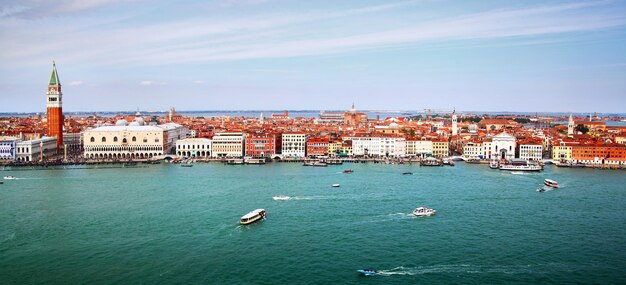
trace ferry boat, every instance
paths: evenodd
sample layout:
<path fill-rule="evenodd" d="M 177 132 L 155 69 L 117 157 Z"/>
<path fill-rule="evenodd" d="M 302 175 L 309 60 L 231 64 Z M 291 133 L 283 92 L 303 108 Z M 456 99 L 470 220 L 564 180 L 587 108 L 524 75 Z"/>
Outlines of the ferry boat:
<path fill-rule="evenodd" d="M 429 157 L 420 161 L 420 166 L 441 166 L 443 165 L 441 161 L 438 159 L 433 157 Z"/>
<path fill-rule="evenodd" d="M 353 170 L 349 169 L 345 170 L 342 172 L 348 174 L 353 173 Z"/>
<path fill-rule="evenodd" d="M 240 222 L 241 225 L 246 225 L 251 224 L 265 218 L 267 212 L 263 209 L 256 209 L 241 217 Z"/>
<path fill-rule="evenodd" d="M 357 270 L 358 273 L 364 276 L 371 276 L 379 274 L 377 273 L 379 272 L 373 269 L 364 268 L 366 269 L 361 269 Z"/>
<path fill-rule="evenodd" d="M 559 186 L 557 182 L 553 180 L 549 179 L 545 179 L 544 181 L 544 185 L 548 186 L 549 187 L 555 188 L 559 188 Z"/>
<path fill-rule="evenodd" d="M 412 214 L 417 217 L 428 216 L 434 215 L 436 212 L 436 210 L 423 206 L 422 206 L 413 210 Z"/>
<path fill-rule="evenodd" d="M 542 167 L 541 166 L 536 164 L 532 164 L 525 160 L 513 160 L 510 162 L 499 166 L 500 171 L 501 170 L 512 171 L 541 171 Z"/>
<path fill-rule="evenodd" d="M 455 164 L 453 160 L 448 158 L 444 158 L 442 162 L 444 164 L 442 165 L 455 166 Z"/>
<path fill-rule="evenodd" d="M 311 162 L 313 161 L 307 161 L 309 162 L 304 162 L 303 166 L 307 166 L 320 167 L 327 167 L 327 163 L 319 161 Z"/>
<path fill-rule="evenodd" d="M 494 160 L 490 161 L 490 163 L 489 167 L 492 169 L 497 169 L 499 168 L 499 164 L 498 161 Z"/>
<path fill-rule="evenodd" d="M 12 176 L 4 176 L 4 179 L 7 180 L 11 180 L 18 179 L 16 177 Z"/>

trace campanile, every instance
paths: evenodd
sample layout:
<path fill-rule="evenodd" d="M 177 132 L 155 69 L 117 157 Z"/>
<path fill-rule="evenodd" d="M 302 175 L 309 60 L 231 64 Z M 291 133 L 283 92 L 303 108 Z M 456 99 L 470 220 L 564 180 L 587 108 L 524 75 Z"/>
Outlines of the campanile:
<path fill-rule="evenodd" d="M 53 60 L 53 68 L 48 87 L 47 96 L 47 123 L 48 129 L 47 136 L 57 138 L 57 148 L 60 148 L 63 144 L 63 129 L 64 119 L 62 109 L 62 95 L 61 86 L 55 63 Z"/>

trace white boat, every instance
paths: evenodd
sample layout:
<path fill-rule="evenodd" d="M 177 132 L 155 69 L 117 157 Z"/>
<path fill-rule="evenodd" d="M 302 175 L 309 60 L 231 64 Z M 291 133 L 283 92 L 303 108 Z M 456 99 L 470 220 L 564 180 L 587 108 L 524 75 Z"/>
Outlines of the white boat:
<path fill-rule="evenodd" d="M 543 167 L 537 164 L 532 164 L 525 160 L 521 160 L 517 159 L 509 162 L 505 164 L 500 165 L 499 168 L 500 170 L 515 171 L 541 171 Z"/>
<path fill-rule="evenodd" d="M 251 224 L 262 219 L 266 217 L 266 211 L 263 209 L 256 209 L 241 217 L 240 222 L 241 225 L 246 225 Z"/>
<path fill-rule="evenodd" d="M 423 206 L 422 206 L 413 210 L 412 214 L 417 217 L 428 216 L 434 215 L 436 212 L 436 210 Z"/>
<path fill-rule="evenodd" d="M 281 195 L 277 196 L 274 196 L 273 199 L 276 200 L 288 200 L 292 197 L 289 196 Z"/>
<path fill-rule="evenodd" d="M 497 169 L 499 168 L 499 164 L 498 161 L 494 160 L 490 161 L 490 163 L 489 167 L 492 169 Z"/>
<path fill-rule="evenodd" d="M 549 179 L 545 179 L 544 181 L 544 185 L 548 186 L 549 187 L 555 188 L 559 188 L 559 187 L 558 183 L 554 180 Z"/>
<path fill-rule="evenodd" d="M 340 187 L 340 184 L 332 184 L 332 187 L 336 187 L 334 188 Z"/>
<path fill-rule="evenodd" d="M 11 180 L 18 179 L 16 177 L 12 176 L 4 176 L 4 179 L 7 180 Z"/>

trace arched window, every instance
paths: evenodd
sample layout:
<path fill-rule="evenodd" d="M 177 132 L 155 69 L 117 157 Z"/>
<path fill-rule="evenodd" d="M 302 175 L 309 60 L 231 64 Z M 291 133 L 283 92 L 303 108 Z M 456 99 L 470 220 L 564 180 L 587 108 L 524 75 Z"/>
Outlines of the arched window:
<path fill-rule="evenodd" d="M 160 141 L 159 138 L 156 138 L 155 141 L 157 143 Z"/>
<path fill-rule="evenodd" d="M 113 142 L 117 142 L 118 140 L 117 136 L 116 138 L 115 136 L 113 139 Z"/>
<path fill-rule="evenodd" d="M 132 142 L 136 142 L 136 138 L 134 135 L 132 138 Z"/>
<path fill-rule="evenodd" d="M 147 138 L 143 138 L 143 143 L 147 143 Z"/>
<path fill-rule="evenodd" d="M 93 142 L 95 142 L 95 138 L 93 137 L 91 137 L 90 141 Z"/>
<path fill-rule="evenodd" d="M 102 137 L 102 141 L 101 139 L 102 142 L 106 142 L 106 137 Z"/>
<path fill-rule="evenodd" d="M 122 142 L 125 144 L 127 143 L 127 139 L 125 138 L 124 137 Z"/>

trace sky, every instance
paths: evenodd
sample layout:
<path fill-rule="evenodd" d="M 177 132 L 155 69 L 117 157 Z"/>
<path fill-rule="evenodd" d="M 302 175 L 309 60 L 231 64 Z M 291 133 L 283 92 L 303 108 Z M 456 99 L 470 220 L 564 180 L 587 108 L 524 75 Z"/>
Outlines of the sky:
<path fill-rule="evenodd" d="M 354 103 L 359 110 L 453 110 L 541 112 L 626 112 L 626 1 L 605 0 L 595 1 L 488 1 L 405 0 L 377 1 L 369 0 L 347 1 L 227 0 L 204 1 L 92 0 L 2 0 L 0 7 L 0 112 L 45 112 L 45 91 L 55 59 L 63 89 L 63 111 L 168 110 L 171 105 L 180 110 L 346 110 Z"/>

